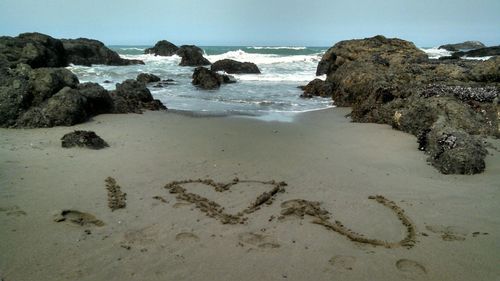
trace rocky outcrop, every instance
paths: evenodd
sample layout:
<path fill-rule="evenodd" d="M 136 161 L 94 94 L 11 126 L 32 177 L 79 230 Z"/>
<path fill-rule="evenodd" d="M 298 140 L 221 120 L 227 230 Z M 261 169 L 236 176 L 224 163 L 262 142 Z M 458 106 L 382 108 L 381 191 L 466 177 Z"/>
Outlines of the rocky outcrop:
<path fill-rule="evenodd" d="M 76 130 L 76 131 L 66 134 L 61 138 L 61 144 L 63 148 L 79 147 L 83 147 L 93 149 L 100 149 L 110 146 L 106 142 L 93 131 L 86 131 Z"/>
<path fill-rule="evenodd" d="M 156 56 L 171 56 L 176 54 L 176 53 L 179 49 L 177 46 L 170 42 L 165 40 L 161 40 L 156 43 L 154 47 L 151 48 L 147 48 L 144 53 L 147 54 L 153 54 Z"/>
<path fill-rule="evenodd" d="M 33 68 L 46 67 L 62 67 L 67 66 L 66 52 L 61 41 L 40 33 L 23 33 L 16 37 L 10 37 L 6 36 L 0 37 L 0 64 L 14 69 L 19 64 L 27 64 Z"/>
<path fill-rule="evenodd" d="M 410 42 L 378 36 L 371 38 L 339 42 L 327 51 L 318 65 L 317 74 L 327 74 L 326 82 L 312 81 L 311 89 L 324 89 L 325 82 L 332 87 L 325 90 L 331 92 L 335 105 L 352 107 L 351 118 L 357 122 L 369 122 L 390 124 L 396 129 L 411 133 L 418 137 L 420 148 L 429 155 L 429 162 L 443 173 L 469 174 L 482 172 L 485 168 L 484 159 L 486 155 L 483 142 L 476 136 L 485 135 L 500 137 L 500 108 L 498 95 L 500 88 L 498 83 L 499 61 L 495 58 L 485 62 L 475 61 L 442 61 L 428 60 L 426 56 Z"/>
<path fill-rule="evenodd" d="M 110 92 L 110 94 L 114 102 L 114 106 L 113 113 L 142 113 L 143 110 L 154 110 L 167 109 L 159 100 L 153 99 L 151 93 L 145 84 L 132 79 L 128 79 L 121 83 L 116 84 L 116 90 Z"/>
<path fill-rule="evenodd" d="M 211 65 L 211 70 L 214 71 L 223 71 L 230 74 L 259 74 L 261 73 L 258 67 L 254 63 L 248 62 L 240 62 L 230 59 L 225 59 L 217 61 Z"/>
<path fill-rule="evenodd" d="M 145 73 L 141 73 L 137 76 L 136 80 L 143 83 L 150 83 L 157 82 L 161 81 L 161 78 L 153 74 Z"/>
<path fill-rule="evenodd" d="M 313 81 L 309 82 L 306 86 L 300 87 L 303 91 L 302 98 L 310 98 L 318 96 L 321 97 L 330 97 L 332 96 L 333 88 L 331 83 L 324 81 L 320 79 L 314 79 Z"/>
<path fill-rule="evenodd" d="M 236 81 L 231 76 L 219 74 L 204 67 L 197 67 L 194 71 L 192 78 L 193 78 L 192 83 L 194 85 L 207 90 L 219 88 L 223 83 L 235 83 Z"/>
<path fill-rule="evenodd" d="M 200 48 L 196 46 L 192 45 L 182 45 L 177 52 L 177 55 L 181 57 L 182 59 L 179 65 L 182 66 L 199 66 L 210 65 L 211 63 L 207 59 L 203 57 L 203 50 Z"/>
<path fill-rule="evenodd" d="M 451 57 L 453 58 L 470 57 L 482 57 L 495 56 L 499 56 L 500 54 L 500 46 L 495 46 L 493 47 L 488 47 L 467 51 L 462 51 L 453 53 Z"/>
<path fill-rule="evenodd" d="M 454 52 L 461 50 L 469 50 L 482 48 L 486 47 L 482 42 L 476 41 L 465 41 L 465 42 L 453 44 L 448 44 L 439 46 L 439 49 L 443 49 Z"/>
<path fill-rule="evenodd" d="M 120 66 L 138 64 L 144 64 L 144 62 L 137 60 L 129 60 L 121 58 L 117 53 L 108 48 L 101 42 L 96 40 L 84 38 L 79 38 L 77 39 L 63 39 L 61 40 L 66 51 L 68 63 L 79 65 L 90 66 L 94 64 L 113 65 Z"/>

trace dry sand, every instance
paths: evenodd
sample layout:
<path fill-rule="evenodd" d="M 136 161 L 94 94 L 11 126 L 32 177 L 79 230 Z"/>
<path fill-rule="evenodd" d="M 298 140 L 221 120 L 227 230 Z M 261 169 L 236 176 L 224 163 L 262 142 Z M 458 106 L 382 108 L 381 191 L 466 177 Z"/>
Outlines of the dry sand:
<path fill-rule="evenodd" d="M 500 152 L 491 148 L 485 173 L 472 176 L 442 175 L 426 163 L 424 153 L 418 151 L 415 137 L 382 125 L 352 123 L 344 117 L 349 109 L 330 109 L 301 115 L 292 123 L 267 122 L 243 118 L 197 118 L 162 112 L 147 112 L 142 115 L 102 115 L 87 123 L 72 127 L 25 130 L 0 130 L 0 276 L 6 281 L 51 280 L 366 280 L 500 280 Z M 240 182 L 216 192 L 215 187 L 197 182 L 182 184 L 183 192 L 171 193 L 163 186 L 172 181 L 200 178 L 229 183 L 237 176 L 240 180 L 286 181 L 285 191 L 275 193 L 255 211 L 239 214 L 243 224 L 223 224 L 220 214 L 236 215 L 255 202 L 258 196 L 272 189 L 273 185 L 254 182 Z M 411 221 L 415 232 L 409 247 L 398 245 L 390 248 L 351 241 L 347 234 L 356 232 L 366 238 L 396 243 L 408 236 L 408 230 L 393 210 L 367 197 L 380 194 L 395 203 Z M 74 129 L 93 130 L 111 145 L 100 151 L 77 148 L 61 149 L 60 137 Z M 126 200 L 125 208 L 112 211 L 108 205 L 108 190 L 124 192 L 119 197 Z M 215 206 L 176 199 L 184 193 L 194 194 Z M 307 209 L 293 199 L 319 202 L 318 209 Z M 322 225 L 311 223 L 323 216 L 314 212 L 329 212 Z M 117 187 L 107 188 L 107 177 L 115 178 Z M 500 148 L 500 142 L 494 139 L 493 145 Z"/>

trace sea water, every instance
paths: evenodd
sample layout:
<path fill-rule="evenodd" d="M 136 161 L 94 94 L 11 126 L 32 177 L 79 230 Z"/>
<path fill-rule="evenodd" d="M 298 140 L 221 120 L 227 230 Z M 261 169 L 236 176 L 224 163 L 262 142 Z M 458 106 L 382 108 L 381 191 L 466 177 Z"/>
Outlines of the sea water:
<path fill-rule="evenodd" d="M 141 59 L 146 65 L 114 66 L 95 65 L 90 67 L 80 66 L 70 66 L 69 69 L 75 73 L 81 82 L 95 82 L 112 91 L 115 87 L 116 83 L 120 83 L 127 79 L 135 79 L 139 73 L 149 73 L 157 75 L 163 80 L 172 79 L 171 83 L 162 88 L 154 88 L 154 83 L 148 86 L 154 98 L 158 99 L 172 111 L 182 112 L 198 116 L 210 115 L 215 116 L 235 115 L 255 117 L 264 120 L 290 121 L 299 113 L 333 107 L 331 98 L 325 98 L 317 97 L 309 99 L 299 98 L 302 92 L 298 87 L 316 78 L 325 79 L 325 76 L 315 76 L 317 64 L 328 47 L 276 46 L 210 46 L 200 47 L 205 51 L 205 56 L 211 63 L 223 59 L 232 59 L 243 62 L 254 62 L 259 68 L 262 74 L 245 74 L 233 75 L 238 83 L 222 85 L 218 90 L 203 90 L 196 87 L 191 84 L 194 67 L 183 67 L 178 65 L 181 59 L 179 56 L 164 57 L 144 54 L 144 50 L 151 46 L 109 46 L 122 57 L 128 59 Z M 435 48 L 421 48 L 433 59 L 450 55 L 448 51 Z"/>

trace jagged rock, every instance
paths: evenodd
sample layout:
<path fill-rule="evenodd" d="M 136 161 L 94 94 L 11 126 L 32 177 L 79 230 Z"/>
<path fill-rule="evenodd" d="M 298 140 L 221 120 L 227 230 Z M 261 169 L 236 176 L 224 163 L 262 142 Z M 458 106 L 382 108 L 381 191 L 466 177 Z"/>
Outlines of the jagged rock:
<path fill-rule="evenodd" d="M 469 50 L 487 47 L 484 44 L 478 41 L 466 41 L 462 43 L 450 44 L 442 45 L 437 49 L 443 49 L 454 52 L 461 50 Z"/>
<path fill-rule="evenodd" d="M 79 65 L 90 66 L 94 64 L 112 65 L 123 66 L 121 65 L 144 64 L 144 62 L 137 60 L 131 60 L 123 59 L 115 52 L 108 48 L 101 42 L 96 40 L 84 38 L 79 38 L 77 39 L 63 39 L 61 40 L 66 51 L 68 63 Z"/>
<path fill-rule="evenodd" d="M 74 146 L 80 147 L 84 147 L 92 149 L 100 149 L 110 146 L 106 142 L 93 131 L 84 131 L 76 130 L 76 131 L 66 134 L 61 138 L 62 141 L 61 145 L 65 148 L 76 147 Z"/>
<path fill-rule="evenodd" d="M 136 80 L 140 82 L 147 83 L 157 82 L 161 81 L 160 77 L 157 76 L 153 74 L 144 73 L 141 73 L 137 76 Z"/>
<path fill-rule="evenodd" d="M 2 65 L 14 68 L 19 64 L 29 64 L 32 68 L 47 67 L 63 67 L 67 66 L 66 53 L 61 41 L 40 33 L 23 33 L 16 37 L 10 37 L 6 36 L 0 37 L 0 61 Z"/>
<path fill-rule="evenodd" d="M 230 59 L 225 59 L 217 61 L 211 65 L 211 70 L 214 71 L 225 71 L 226 73 L 233 74 L 259 74 L 261 73 L 258 67 L 254 63 L 248 62 L 240 62 Z"/>
<path fill-rule="evenodd" d="M 203 89 L 215 89 L 219 88 L 221 84 L 226 83 L 235 83 L 234 77 L 226 75 L 222 75 L 215 72 L 204 67 L 197 67 L 194 71 L 192 76 L 193 80 L 192 79 L 192 84 L 199 87 Z"/>
<path fill-rule="evenodd" d="M 153 54 L 157 56 L 170 56 L 175 55 L 179 48 L 175 45 L 168 41 L 164 40 L 157 42 L 154 47 L 146 49 L 144 54 Z"/>
<path fill-rule="evenodd" d="M 325 97 L 330 97 L 332 96 L 333 88 L 331 83 L 324 81 L 320 79 L 314 79 L 313 81 L 309 82 L 306 86 L 302 87 L 301 87 L 304 92 L 300 97 L 305 98 L 311 98 L 316 96 Z"/>
<path fill-rule="evenodd" d="M 196 46 L 192 45 L 182 45 L 177 52 L 177 53 L 182 59 L 179 65 L 182 66 L 197 66 L 210 65 L 211 63 L 207 59 L 203 57 L 203 50 L 200 48 Z"/>
<path fill-rule="evenodd" d="M 443 173 L 477 173 L 484 170 L 484 146 L 474 135 L 487 135 L 500 138 L 500 109 L 498 93 L 500 89 L 498 84 L 499 62 L 496 58 L 483 62 L 462 60 L 450 61 L 428 60 L 425 55 L 411 43 L 398 39 L 389 39 L 378 36 L 371 38 L 339 42 L 326 52 L 317 68 L 318 74 L 327 74 L 326 84 L 330 82 L 332 97 L 336 105 L 352 107 L 351 118 L 356 122 L 369 122 L 390 124 L 396 129 L 411 133 L 418 137 L 420 149 L 430 154 L 430 162 Z M 445 143 L 442 138 L 443 134 L 439 128 L 446 128 L 446 134 L 450 134 L 457 139 L 456 149 L 442 149 L 440 143 Z"/>
<path fill-rule="evenodd" d="M 111 92 L 110 94 L 114 102 L 114 113 L 142 113 L 143 109 L 152 110 L 167 109 L 159 100 L 154 100 L 149 90 L 145 85 L 145 84 L 132 79 L 128 79 L 121 83 L 116 84 L 116 90 Z"/>

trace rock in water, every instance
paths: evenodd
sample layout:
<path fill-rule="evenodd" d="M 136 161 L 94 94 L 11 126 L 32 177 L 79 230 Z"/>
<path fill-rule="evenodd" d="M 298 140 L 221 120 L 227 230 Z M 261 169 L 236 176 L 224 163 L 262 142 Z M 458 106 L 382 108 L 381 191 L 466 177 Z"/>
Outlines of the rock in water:
<path fill-rule="evenodd" d="M 115 52 L 108 48 L 101 42 L 96 40 L 84 38 L 79 38 L 77 39 L 62 39 L 63 45 L 66 51 L 68 63 L 79 65 L 90 66 L 94 64 L 113 65 L 121 66 L 123 65 L 144 64 L 144 62 L 137 60 L 131 60 L 123 59 Z"/>
<path fill-rule="evenodd" d="M 92 149 L 100 149 L 110 146 L 93 131 L 80 131 L 78 130 L 71 133 L 65 134 L 62 138 L 62 147 L 66 148 L 75 147 L 75 146 L 80 147 L 84 147 Z"/>
<path fill-rule="evenodd" d="M 207 90 L 219 88 L 221 84 L 226 83 L 235 83 L 234 77 L 219 74 L 204 67 L 197 67 L 194 71 L 192 78 L 193 78 L 192 83 L 194 85 Z"/>
<path fill-rule="evenodd" d="M 182 59 L 179 65 L 182 66 L 199 66 L 210 65 L 211 63 L 207 59 L 203 57 L 203 50 L 200 48 L 196 46 L 192 45 L 182 45 L 177 52 L 177 53 Z"/>
<path fill-rule="evenodd" d="M 215 63 L 211 65 L 211 70 L 214 71 L 225 71 L 226 73 L 233 74 L 259 74 L 261 73 L 258 67 L 254 63 L 248 62 L 240 62 L 230 59 L 225 59 L 217 61 Z"/>
<path fill-rule="evenodd" d="M 465 42 L 453 44 L 448 44 L 439 46 L 439 49 L 443 49 L 454 52 L 456 51 L 463 50 L 469 50 L 482 48 L 486 47 L 482 42 L 476 41 L 465 41 Z"/>
<path fill-rule="evenodd" d="M 146 49 L 144 53 L 147 54 L 153 54 L 157 56 L 170 56 L 175 55 L 179 48 L 175 45 L 168 41 L 164 40 L 157 42 L 154 47 Z"/>
<path fill-rule="evenodd" d="M 326 97 L 332 97 L 333 87 L 329 82 L 324 81 L 320 79 L 314 79 L 314 80 L 310 82 L 306 85 L 307 86 L 301 87 L 304 92 L 301 96 L 303 98 L 311 98 L 315 96 Z"/>
<path fill-rule="evenodd" d="M 157 76 L 153 74 L 144 73 L 141 73 L 137 76 L 136 80 L 140 82 L 147 83 L 157 82 L 161 81 L 160 77 Z"/>
<path fill-rule="evenodd" d="M 166 107 L 158 100 L 153 99 L 151 93 L 145 84 L 132 79 L 128 79 L 121 83 L 116 84 L 116 90 L 111 92 L 110 94 L 114 102 L 114 113 L 142 113 L 142 110 L 146 109 L 151 110 L 155 110 L 166 109 Z"/>

